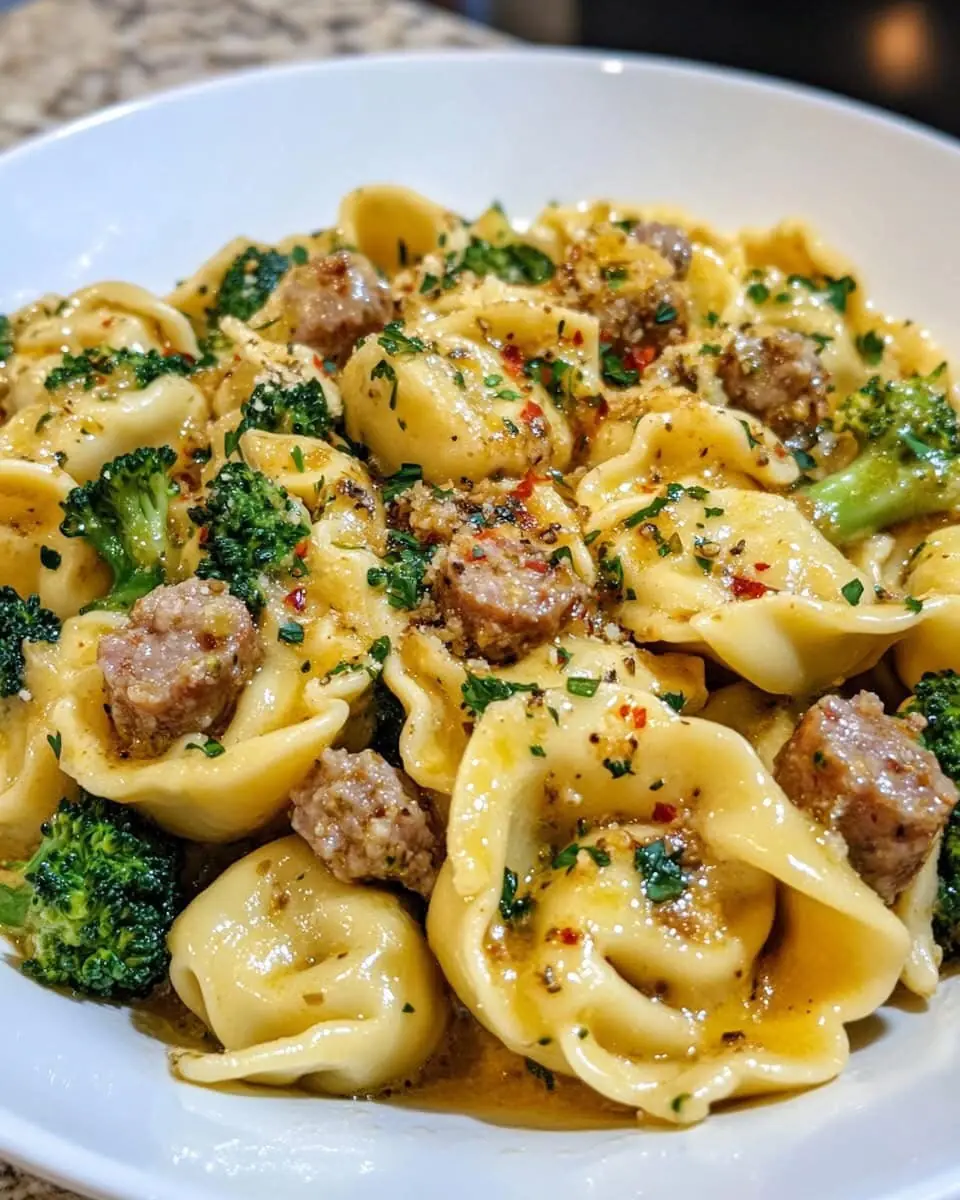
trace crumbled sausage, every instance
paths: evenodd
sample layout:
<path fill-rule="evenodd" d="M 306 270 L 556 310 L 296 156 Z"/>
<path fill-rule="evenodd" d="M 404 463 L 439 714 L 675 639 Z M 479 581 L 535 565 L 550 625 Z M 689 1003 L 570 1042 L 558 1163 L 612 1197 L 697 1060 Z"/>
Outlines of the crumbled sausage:
<path fill-rule="evenodd" d="M 125 627 L 101 637 L 97 659 L 103 675 L 106 698 L 118 742 L 125 753 L 138 757 L 158 756 L 183 734 L 216 734 L 225 727 L 240 695 L 261 659 L 260 639 L 245 605 L 230 594 L 222 581 L 192 578 L 180 584 L 159 587 L 136 602 Z"/>
<path fill-rule="evenodd" d="M 291 793 L 293 827 L 336 878 L 342 881 L 373 880 L 396 881 L 428 898 L 431 893 L 442 856 L 442 840 L 434 812 L 411 780 L 372 749 L 354 753 L 341 749 L 327 749 L 304 781 Z"/>
<path fill-rule="evenodd" d="M 684 290 L 671 279 L 660 279 L 638 294 L 630 294 L 618 291 L 608 292 L 597 314 L 604 340 L 612 342 L 617 353 L 642 346 L 653 346 L 659 349 L 685 339 L 689 321 L 689 304 Z"/>
<path fill-rule="evenodd" d="M 498 530 L 489 536 L 463 528 L 435 558 L 430 579 L 435 600 L 450 629 L 462 635 L 465 652 L 478 654 L 493 662 L 508 662 L 557 635 L 564 624 L 585 602 L 588 590 L 564 560 L 554 561 L 540 545 L 512 530 Z"/>
<path fill-rule="evenodd" d="M 653 221 L 638 223 L 632 230 L 633 237 L 649 246 L 662 256 L 673 268 L 675 278 L 681 280 L 687 277 L 692 258 L 692 247 L 690 239 L 686 233 L 677 226 Z"/>
<path fill-rule="evenodd" d="M 916 736 L 924 724 L 923 718 L 896 719 L 885 715 L 881 701 L 872 693 L 862 692 L 851 701 L 834 695 L 823 698 L 810 708 L 775 761 L 775 778 L 792 802 L 828 828 L 841 834 L 847 845 L 851 864 L 886 903 L 891 904 L 919 871 L 957 801 L 957 788 L 942 772 L 934 755 L 917 743 Z"/>
<path fill-rule="evenodd" d="M 313 347 L 325 358 L 332 359 L 342 366 L 360 337 L 381 330 L 393 317 L 393 302 L 389 286 L 378 274 L 370 261 L 356 252 L 341 251 L 291 269 L 281 285 L 279 301 L 291 327 L 293 340 Z"/>
<path fill-rule="evenodd" d="M 830 378 L 823 366 L 812 341 L 800 333 L 783 329 L 776 329 L 764 334 L 739 332 L 718 364 L 718 374 L 731 404 L 757 416 L 782 438 L 807 443 L 812 439 L 817 426 L 827 415 Z"/>

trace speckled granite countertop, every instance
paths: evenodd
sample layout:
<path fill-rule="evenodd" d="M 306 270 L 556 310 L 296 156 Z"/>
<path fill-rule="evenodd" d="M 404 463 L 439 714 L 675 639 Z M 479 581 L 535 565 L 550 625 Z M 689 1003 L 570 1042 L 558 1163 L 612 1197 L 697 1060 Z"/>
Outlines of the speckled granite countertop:
<path fill-rule="evenodd" d="M 35 0 L 0 16 L 0 147 L 103 106 L 204 77 L 273 62 L 347 54 L 457 46 L 492 46 L 508 41 L 505 36 L 410 0 Z"/>
<path fill-rule="evenodd" d="M 507 43 L 507 37 L 410 0 L 36 0 L 0 16 L 0 148 L 103 106 L 196 79 L 273 62 L 395 50 L 467 46 L 484 47 Z M 25 1175 L 0 1161 L 0 1200 L 77 1200 L 73 1195 Z"/>

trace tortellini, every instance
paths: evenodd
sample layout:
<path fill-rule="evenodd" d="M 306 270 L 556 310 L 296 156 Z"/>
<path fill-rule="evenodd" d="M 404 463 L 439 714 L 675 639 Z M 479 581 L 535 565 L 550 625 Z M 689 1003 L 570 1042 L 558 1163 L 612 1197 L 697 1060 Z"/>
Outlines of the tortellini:
<path fill-rule="evenodd" d="M 170 832 L 196 841 L 230 841 L 258 830 L 285 806 L 291 787 L 305 775 L 321 751 L 333 743 L 349 714 L 345 702 L 332 698 L 312 714 L 292 687 L 301 676 L 290 650 L 276 642 L 246 690 L 222 739 L 223 753 L 208 758 L 199 736 L 185 735 L 163 755 L 154 759 L 127 759 L 118 748 L 104 703 L 103 678 L 95 656 L 100 637 L 120 622 L 115 614 L 92 613 L 77 619 L 61 662 L 64 692 L 51 717 L 62 738 L 61 765 L 86 791 L 142 810 Z"/>
<path fill-rule="evenodd" d="M 783 767 L 834 692 L 879 691 L 847 707 L 883 727 L 924 672 L 960 668 L 960 526 L 951 512 L 909 519 L 842 548 L 832 542 L 809 492 L 861 451 L 838 406 L 939 366 L 939 351 L 922 329 L 875 313 L 851 268 L 797 221 L 728 237 L 673 209 L 610 201 L 552 206 L 516 227 L 497 203 L 470 219 L 406 188 L 376 184 L 349 193 L 331 226 L 268 243 L 236 237 L 165 297 L 111 281 L 0 318 L 0 582 L 61 620 L 60 641 L 21 644 L 0 709 L 0 860 L 25 860 L 57 802 L 89 793 L 135 810 L 190 846 L 204 885 L 172 925 L 172 988 L 209 1032 L 208 1047 L 174 1050 L 175 1074 L 193 1084 L 247 1083 L 352 1096 L 473 1080 L 455 1031 L 466 1025 L 550 1101 L 556 1072 L 649 1119 L 687 1126 L 726 1100 L 810 1087 L 835 1077 L 850 1054 L 846 1025 L 876 1011 L 898 983 L 927 999 L 939 985 L 941 824 L 913 858 L 913 875 L 889 906 L 858 874 L 857 840 L 813 820 Z M 132 612 L 99 610 L 121 593 L 87 535 L 60 531 L 70 490 L 95 483 L 108 461 L 145 446 L 170 446 L 167 496 L 134 494 L 167 525 L 148 528 L 153 576 L 171 589 Z M 416 896 L 399 864 L 417 855 L 430 864 Z M 800 766 L 827 764 L 816 742 Z"/>
<path fill-rule="evenodd" d="M 174 1069 L 189 1082 L 212 1084 L 240 1080 L 280 1087 L 297 1082 L 312 1090 L 344 1095 L 374 1090 L 417 1071 L 442 1038 L 447 1018 L 447 1002 L 438 970 L 417 925 L 396 897 L 379 890 L 342 884 L 332 877 L 299 838 L 289 837 L 265 845 L 230 868 L 180 915 L 170 935 L 171 981 L 181 999 L 207 1025 L 224 1046 L 223 1053 L 178 1052 Z"/>
<path fill-rule="evenodd" d="M 488 712 L 476 727 L 451 803 L 447 859 L 431 903 L 427 931 L 445 974 L 474 1015 L 512 1049 L 551 1070 L 575 1075 L 606 1096 L 669 1122 L 700 1120 L 719 1099 L 809 1086 L 833 1077 L 845 1064 L 849 1045 L 842 1025 L 871 1013 L 891 993 L 910 947 L 904 927 L 823 840 L 821 831 L 789 803 L 748 745 L 737 734 L 696 718 L 683 718 L 649 693 L 602 684 L 590 700 L 548 690 L 541 705 L 518 696 Z"/>

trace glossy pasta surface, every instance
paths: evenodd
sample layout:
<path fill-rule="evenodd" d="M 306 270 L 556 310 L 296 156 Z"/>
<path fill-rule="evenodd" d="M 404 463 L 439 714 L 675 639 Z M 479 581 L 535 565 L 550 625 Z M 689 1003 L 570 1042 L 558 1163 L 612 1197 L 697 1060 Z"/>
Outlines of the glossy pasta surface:
<path fill-rule="evenodd" d="M 601 201 L 549 206 L 521 229 L 496 204 L 473 221 L 398 186 L 364 186 L 343 199 L 335 226 L 268 245 L 237 237 L 163 299 L 131 283 L 107 282 L 0 317 L 0 595 L 34 596 L 60 626 L 55 640 L 17 640 L 11 660 L 21 673 L 0 701 L 0 859 L 28 860 L 58 803 L 103 796 L 176 839 L 190 868 L 169 937 L 169 988 L 201 1024 L 203 1041 L 172 1052 L 172 1070 L 195 1086 L 238 1082 L 474 1108 L 473 1078 L 517 1121 L 696 1123 L 721 1102 L 816 1085 L 837 1076 L 851 1054 L 845 1026 L 876 1011 L 899 985 L 929 999 L 952 943 L 944 907 L 956 796 L 951 763 L 918 713 L 925 681 L 960 671 L 960 454 L 955 377 L 926 332 L 873 310 L 860 275 L 798 221 L 730 236 L 656 206 Z M 164 456 L 160 550 L 149 581 L 121 600 L 117 561 L 70 514 L 79 497 L 143 452 Z M 225 537 L 240 484 L 264 502 Z"/>

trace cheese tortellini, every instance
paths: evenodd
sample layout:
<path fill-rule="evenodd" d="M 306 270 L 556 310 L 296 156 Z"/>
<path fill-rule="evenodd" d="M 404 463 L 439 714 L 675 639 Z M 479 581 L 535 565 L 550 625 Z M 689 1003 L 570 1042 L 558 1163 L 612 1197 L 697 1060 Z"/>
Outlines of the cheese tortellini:
<path fill-rule="evenodd" d="M 92 943 L 100 996 L 123 1000 L 169 980 L 182 1019 L 202 1022 L 206 1041 L 172 1051 L 174 1073 L 190 1085 L 246 1084 L 469 1106 L 489 1078 L 507 1115 L 536 1100 L 538 1121 L 594 1103 L 620 1120 L 690 1125 L 727 1100 L 814 1087 L 841 1072 L 851 1051 L 845 1027 L 880 1008 L 898 983 L 927 1000 L 960 942 L 956 803 L 960 729 L 960 392 L 928 333 L 874 310 L 855 271 L 798 221 L 725 235 L 675 209 L 609 200 L 549 205 L 521 227 L 496 203 L 470 218 L 401 186 L 370 185 L 344 196 L 332 225 L 268 242 L 237 236 L 163 298 L 130 283 L 104 282 L 0 316 L 0 859 L 27 884 L 59 814 L 92 811 L 157 844 L 178 892 L 161 903 L 154 973 L 121 987 L 134 937 L 103 950 L 104 923 L 85 921 L 76 943 Z M 89 975 L 55 979 L 90 993 Z"/>
<path fill-rule="evenodd" d="M 291 837 L 267 844 L 231 867 L 178 918 L 170 937 L 172 983 L 187 1006 L 205 1022 L 223 1044 L 224 1053 L 180 1053 L 175 1068 L 186 1079 L 207 1084 L 243 1080 L 283 1086 L 298 1082 L 312 1090 L 347 1095 L 374 1090 L 419 1068 L 442 1038 L 448 1012 L 439 974 L 416 924 L 396 898 L 384 892 L 341 884 L 320 865 L 300 838 Z"/>

